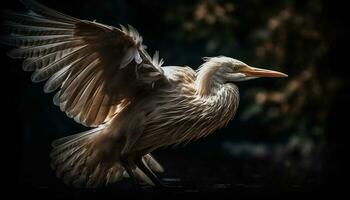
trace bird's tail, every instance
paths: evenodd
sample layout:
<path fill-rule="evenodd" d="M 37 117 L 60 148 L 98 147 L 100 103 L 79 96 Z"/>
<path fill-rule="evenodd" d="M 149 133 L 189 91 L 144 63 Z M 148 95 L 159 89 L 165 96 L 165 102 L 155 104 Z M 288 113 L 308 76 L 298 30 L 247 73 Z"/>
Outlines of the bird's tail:
<path fill-rule="evenodd" d="M 53 149 L 50 155 L 52 159 L 51 166 L 56 172 L 57 177 L 62 178 L 66 184 L 76 187 L 82 187 L 93 188 L 110 184 L 118 181 L 127 176 L 127 175 L 119 160 L 119 156 L 122 144 L 112 144 L 105 136 L 99 137 L 105 133 L 103 127 L 99 127 L 84 132 L 55 140 L 52 144 Z M 159 172 L 163 171 L 162 167 L 149 153 L 143 157 L 144 162 L 153 170 Z M 152 181 L 138 168 L 134 167 L 134 172 L 137 178 L 152 185 Z"/>

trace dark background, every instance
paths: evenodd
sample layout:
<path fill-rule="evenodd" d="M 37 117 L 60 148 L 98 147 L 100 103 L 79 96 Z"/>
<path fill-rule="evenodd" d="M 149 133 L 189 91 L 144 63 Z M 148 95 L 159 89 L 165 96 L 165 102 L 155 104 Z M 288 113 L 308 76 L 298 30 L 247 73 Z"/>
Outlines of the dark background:
<path fill-rule="evenodd" d="M 239 83 L 241 100 L 237 115 L 229 125 L 210 136 L 182 147 L 161 149 L 153 153 L 167 171 L 160 176 L 172 184 L 181 184 L 185 188 L 177 192 L 232 192 L 248 194 L 277 194 L 284 192 L 299 194 L 318 194 L 329 193 L 335 195 L 344 190 L 347 172 L 343 163 L 347 157 L 346 138 L 350 94 L 347 89 L 348 47 L 346 16 L 346 6 L 338 2 L 317 0 L 301 1 L 286 0 L 276 1 L 243 1 L 212 0 L 194 1 L 112 0 L 58 1 L 49 0 L 41 2 L 50 7 L 78 18 L 92 20 L 111 25 L 131 24 L 142 34 L 149 53 L 159 50 L 167 65 L 186 65 L 196 68 L 202 63 L 201 57 L 223 55 L 239 59 L 253 66 L 278 70 L 289 74 L 289 79 L 262 79 Z M 52 102 L 52 94 L 44 94 L 42 90 L 43 84 L 31 83 L 29 73 L 21 71 L 21 61 L 8 59 L 4 53 L 10 48 L 1 45 L 1 60 L 3 72 L 3 93 L 5 102 L 3 107 L 5 118 L 10 120 L 3 124 L 3 135 L 10 137 L 2 142 L 10 146 L 3 151 L 12 161 L 6 161 L 14 171 L 10 179 L 16 183 L 10 186 L 21 190 L 52 191 L 63 196 L 69 194 L 80 195 L 87 191 L 77 191 L 65 186 L 50 169 L 49 162 L 50 142 L 55 139 L 87 129 L 68 118 Z M 128 180 L 101 190 L 110 194 L 127 191 L 131 188 Z M 4 2 L 2 9 L 25 10 L 19 1 Z"/>

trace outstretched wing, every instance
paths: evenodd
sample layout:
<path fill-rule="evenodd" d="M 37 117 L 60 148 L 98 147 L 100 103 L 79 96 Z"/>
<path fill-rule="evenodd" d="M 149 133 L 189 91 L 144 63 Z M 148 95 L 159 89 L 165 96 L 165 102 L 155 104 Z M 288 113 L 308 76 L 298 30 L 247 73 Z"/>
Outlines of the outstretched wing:
<path fill-rule="evenodd" d="M 8 35 L 1 38 L 2 43 L 18 47 L 7 54 L 13 58 L 24 58 L 23 69 L 27 71 L 34 71 L 32 78 L 33 83 L 47 80 L 44 89 L 45 93 L 59 90 L 54 97 L 54 104 L 60 106 L 61 110 L 78 122 L 90 127 L 97 126 L 106 122 L 134 98 L 141 93 L 152 89 L 154 82 L 164 77 L 161 67 L 162 63 L 156 53 L 153 59 L 148 55 L 142 43 L 142 38 L 136 30 L 130 26 L 126 28 L 121 25 L 121 29 L 95 22 L 77 19 L 50 9 L 34 1 L 28 0 L 21 1 L 29 9 L 29 13 L 5 12 L 4 30 Z"/>

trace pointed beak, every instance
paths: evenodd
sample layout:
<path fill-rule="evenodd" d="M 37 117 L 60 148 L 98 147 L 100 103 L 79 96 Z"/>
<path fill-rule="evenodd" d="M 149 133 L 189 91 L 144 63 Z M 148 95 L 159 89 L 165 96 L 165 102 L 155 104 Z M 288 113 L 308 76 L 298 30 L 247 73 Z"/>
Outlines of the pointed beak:
<path fill-rule="evenodd" d="M 246 76 L 251 77 L 288 77 L 288 75 L 281 72 L 270 70 L 262 69 L 248 66 L 244 68 L 243 68 L 240 72 L 245 74 Z"/>

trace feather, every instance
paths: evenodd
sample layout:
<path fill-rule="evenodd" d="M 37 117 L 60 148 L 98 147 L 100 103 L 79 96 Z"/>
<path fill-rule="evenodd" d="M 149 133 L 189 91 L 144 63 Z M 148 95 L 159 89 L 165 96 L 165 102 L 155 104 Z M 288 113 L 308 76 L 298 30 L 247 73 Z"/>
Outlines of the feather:
<path fill-rule="evenodd" d="M 159 51 L 156 51 L 152 59 L 152 64 L 158 68 L 160 68 L 164 63 L 163 59 L 160 59 L 159 56 Z"/>
<path fill-rule="evenodd" d="M 111 181 L 108 181 L 111 183 L 116 182 L 122 179 L 123 175 L 123 173 L 124 171 L 120 169 L 119 170 L 112 175 L 111 174 L 112 178 L 111 176 Z"/>
<path fill-rule="evenodd" d="M 20 58 L 37 57 L 46 55 L 55 52 L 63 50 L 84 45 L 84 42 L 80 40 L 73 40 L 75 41 L 58 42 L 60 43 L 48 44 L 39 46 L 22 48 L 12 50 L 8 52 L 8 56 L 12 58 Z"/>
<path fill-rule="evenodd" d="M 94 71 L 94 68 L 96 64 L 97 61 L 98 63 L 97 56 L 99 56 L 95 53 L 91 53 L 93 54 L 86 55 L 82 57 L 82 59 L 74 64 L 71 68 L 72 68 L 70 75 L 67 79 L 67 80 L 61 89 L 62 96 L 60 97 L 60 101 L 65 101 L 69 98 L 71 94 L 70 95 L 69 91 L 74 91 L 78 84 L 85 81 L 85 77 L 87 72 L 89 74 Z"/>
<path fill-rule="evenodd" d="M 73 36 L 69 35 L 59 35 L 39 36 L 30 36 L 14 35 L 11 35 L 7 36 L 2 36 L 0 37 L 1 43 L 12 46 L 19 46 L 23 47 L 34 46 L 38 46 L 48 44 L 63 42 L 80 39 L 82 38 L 74 38 Z"/>
<path fill-rule="evenodd" d="M 45 93 L 49 93 L 54 91 L 59 87 L 62 85 L 63 81 L 67 78 L 69 69 L 71 65 L 69 65 L 65 67 L 59 70 L 59 71 L 49 78 L 49 80 L 45 83 L 44 87 L 44 91 Z"/>
<path fill-rule="evenodd" d="M 95 82 L 97 78 L 94 77 L 92 73 L 91 73 L 89 78 L 85 80 L 83 80 L 84 82 L 79 85 L 78 88 L 71 92 L 74 96 L 75 97 L 71 97 L 66 101 L 65 102 L 64 107 L 61 107 L 61 109 L 66 111 L 67 115 L 68 116 L 77 120 L 76 116 L 81 116 L 82 110 L 84 109 L 87 102 L 87 99 L 91 92 L 92 92 Z"/>
<path fill-rule="evenodd" d="M 95 169 L 94 167 L 94 169 L 90 176 L 89 175 L 89 179 L 87 183 L 87 187 L 90 188 L 94 188 L 96 185 L 96 178 L 101 170 L 101 164 L 99 163 Z"/>
<path fill-rule="evenodd" d="M 80 120 L 82 120 L 84 110 L 89 109 L 87 106 L 89 101 L 88 98 L 92 93 L 95 88 L 94 87 L 96 83 L 95 80 L 91 80 L 88 84 L 84 85 L 84 89 L 82 94 L 81 91 L 74 100 L 70 107 L 68 112 L 67 111 L 68 116 L 72 117 L 75 121 L 80 122 Z"/>
<path fill-rule="evenodd" d="M 91 116 L 89 115 L 93 115 L 92 113 L 90 114 L 90 109 L 93 109 L 92 105 L 97 103 L 96 99 L 101 97 L 98 95 L 97 95 L 101 88 L 99 84 L 102 82 L 100 79 L 101 72 L 98 72 L 96 75 L 97 78 L 94 81 L 91 86 L 90 85 L 92 91 L 89 93 L 85 93 L 89 95 L 88 96 L 86 103 L 81 111 L 80 120 L 83 124 L 83 125 L 88 126 L 92 125 Z M 94 123 L 93 126 L 96 126 Z"/>
<path fill-rule="evenodd" d="M 137 49 L 134 53 L 135 62 L 138 64 L 141 64 L 142 60 L 143 61 L 138 50 Z"/>
<path fill-rule="evenodd" d="M 59 151 L 52 152 L 50 155 L 50 156 L 53 160 L 52 165 L 55 166 L 59 165 L 60 164 L 70 166 L 68 165 L 73 165 L 73 163 L 76 159 L 75 158 L 77 152 L 79 152 L 78 156 L 79 155 L 81 155 L 80 151 L 84 149 L 84 146 L 82 145 L 78 145 L 69 148 L 63 149 L 60 148 Z"/>
<path fill-rule="evenodd" d="M 164 172 L 164 170 L 162 166 L 156 161 L 151 154 L 146 154 L 143 158 L 143 160 L 148 167 L 152 170 L 160 173 Z"/>
<path fill-rule="evenodd" d="M 91 99 L 93 97 L 93 93 L 98 85 L 96 83 L 100 77 L 95 76 L 91 73 L 86 75 L 90 76 L 89 77 L 81 81 L 84 81 L 78 86 L 79 90 L 75 90 L 73 94 L 75 95 L 75 98 L 71 98 L 68 100 L 64 109 L 66 109 L 67 115 L 71 117 L 75 117 L 79 115 L 79 120 L 82 120 L 83 114 L 84 116 L 84 111 L 89 108 L 88 103 Z M 79 112 L 74 112 L 74 111 L 78 111 Z M 94 70 L 93 67 L 92 70 Z"/>
<path fill-rule="evenodd" d="M 122 69 L 126 67 L 128 65 L 129 65 L 131 61 L 135 58 L 135 54 L 137 54 L 134 52 L 138 51 L 134 48 L 129 48 L 124 55 L 120 63 L 120 69 Z"/>
<path fill-rule="evenodd" d="M 59 101 L 60 91 L 56 92 L 56 93 L 53 98 L 53 104 L 57 106 L 59 106 L 60 102 Z"/>
<path fill-rule="evenodd" d="M 83 46 L 83 47 L 71 53 L 56 61 L 51 63 L 43 68 L 38 70 L 39 71 L 34 72 L 31 78 L 32 81 L 35 82 L 40 82 L 47 79 L 63 67 L 72 63 L 77 62 L 77 60 L 81 59 L 81 56 L 87 53 L 88 50 L 89 52 L 89 49 L 85 48 L 87 46 Z"/>
<path fill-rule="evenodd" d="M 150 185 L 154 186 L 154 184 L 150 179 L 149 177 L 144 174 L 146 173 L 144 173 L 137 167 L 134 171 L 136 178 L 137 178 L 141 180 Z"/>
<path fill-rule="evenodd" d="M 82 47 L 74 47 L 76 48 L 72 48 L 59 51 L 48 54 L 41 57 L 27 58 L 23 63 L 22 67 L 24 71 L 33 71 L 38 70 L 50 64 L 51 63 L 56 61 L 62 58 L 71 52 L 72 52 Z"/>
<path fill-rule="evenodd" d="M 102 130 L 105 127 L 101 126 L 97 128 L 96 128 L 76 134 L 61 138 L 53 141 L 51 146 L 55 148 L 61 145 L 66 144 L 68 142 L 70 143 L 75 142 L 84 137 L 86 137 L 92 134 Z"/>
<path fill-rule="evenodd" d="M 13 22 L 9 21 L 5 21 L 3 22 L 2 23 L 3 31 L 8 32 L 13 34 L 24 35 L 31 36 L 29 35 L 35 36 L 54 35 L 71 35 L 75 34 L 73 29 L 68 29 L 53 27 L 46 27 L 27 25 L 20 24 Z"/>
<path fill-rule="evenodd" d="M 95 57 L 91 56 L 86 58 L 86 60 L 83 60 L 78 63 L 84 62 L 79 66 L 75 66 L 75 68 L 79 68 L 80 66 L 80 73 L 76 73 L 72 72 L 70 77 L 67 80 L 63 86 L 61 90 L 62 94 L 60 98 L 61 103 L 62 102 L 67 101 L 67 102 L 66 106 L 61 109 L 71 112 L 71 109 L 73 109 L 73 105 L 77 105 L 75 104 L 79 102 L 85 103 L 85 100 L 81 99 L 82 95 L 82 94 L 86 92 L 86 87 L 87 87 L 94 76 L 94 73 L 96 69 L 94 67 L 98 61 L 99 60 L 96 60 L 90 63 L 86 62 Z"/>
<path fill-rule="evenodd" d="M 85 123 L 93 126 L 96 126 L 95 122 L 102 104 L 103 102 L 104 96 L 102 92 L 101 91 L 103 87 L 103 85 L 99 85 L 96 91 L 95 92 L 93 98 L 92 96 L 91 104 L 88 109 L 89 109 L 87 116 L 85 120 Z"/>
<path fill-rule="evenodd" d="M 126 34 L 130 33 L 129 32 L 128 29 L 124 26 L 120 24 L 121 30 Z"/>
<path fill-rule="evenodd" d="M 138 44 L 142 43 L 143 41 L 142 37 L 140 35 L 136 29 L 130 25 L 128 25 L 129 31 L 128 30 L 128 35 L 135 40 L 135 43 Z"/>
<path fill-rule="evenodd" d="M 101 102 L 99 109 L 97 109 L 97 114 L 95 120 L 95 125 L 104 123 L 109 113 L 110 109 L 111 99 L 108 94 L 104 94 L 103 100 Z"/>

